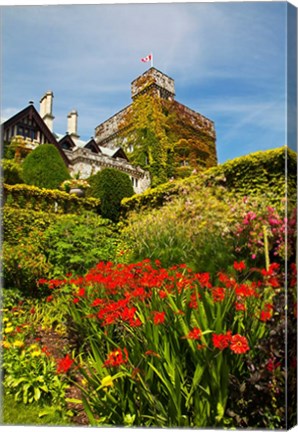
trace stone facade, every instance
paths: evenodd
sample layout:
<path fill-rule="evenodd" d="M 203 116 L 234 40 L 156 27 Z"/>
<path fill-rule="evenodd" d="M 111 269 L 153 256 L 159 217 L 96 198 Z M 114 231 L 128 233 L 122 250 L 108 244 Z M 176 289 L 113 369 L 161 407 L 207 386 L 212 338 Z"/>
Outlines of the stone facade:
<path fill-rule="evenodd" d="M 141 193 L 150 187 L 150 177 L 148 172 L 143 170 L 139 167 L 132 166 L 129 162 L 122 158 L 115 158 L 99 153 L 94 153 L 89 150 L 90 149 L 78 147 L 71 151 L 64 150 L 64 151 L 70 162 L 69 167 L 69 172 L 73 175 L 80 173 L 80 178 L 85 179 L 106 168 L 112 168 L 126 173 L 130 177 L 135 193 Z"/>
<path fill-rule="evenodd" d="M 152 67 L 139 77 L 134 80 L 131 84 L 131 95 L 132 99 L 145 92 L 149 91 L 154 94 L 164 99 L 174 100 L 175 95 L 175 91 L 174 80 L 163 73 Z"/>
<path fill-rule="evenodd" d="M 164 100 L 167 105 L 167 109 L 176 115 L 177 121 L 177 132 L 177 140 L 190 140 L 192 135 L 196 135 L 197 147 L 196 152 L 196 156 L 201 155 L 201 166 L 207 168 L 217 165 L 216 140 L 216 136 L 214 122 L 201 114 L 189 108 L 175 100 L 175 89 L 174 80 L 156 69 L 152 67 L 131 83 L 131 96 L 132 100 L 145 93 L 149 93 Z M 113 148 L 124 145 L 126 140 L 124 130 L 120 128 L 129 111 L 133 108 L 131 104 L 95 128 L 95 135 L 94 140 L 101 146 L 109 148 Z"/>

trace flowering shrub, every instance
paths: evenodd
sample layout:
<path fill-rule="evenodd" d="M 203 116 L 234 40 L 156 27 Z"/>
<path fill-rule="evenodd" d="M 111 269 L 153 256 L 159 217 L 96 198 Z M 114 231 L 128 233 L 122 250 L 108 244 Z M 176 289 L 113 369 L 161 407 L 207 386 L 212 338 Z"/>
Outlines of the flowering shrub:
<path fill-rule="evenodd" d="M 65 191 L 68 192 L 72 189 L 76 188 L 83 189 L 83 190 L 88 188 L 90 187 L 89 183 L 85 180 L 84 179 L 80 179 L 72 178 L 74 179 L 66 180 L 60 185 L 60 188 Z"/>
<path fill-rule="evenodd" d="M 40 408 L 49 403 L 56 405 L 56 410 L 60 409 L 62 412 L 65 407 L 65 397 L 66 391 L 69 385 L 64 379 L 56 375 L 56 363 L 52 357 L 47 347 L 40 343 L 40 338 L 36 338 L 35 333 L 36 329 L 28 319 L 29 316 L 35 313 L 35 308 L 31 307 L 29 312 L 30 303 L 25 304 L 23 300 L 15 301 L 13 306 L 9 305 L 6 297 L 4 305 L 9 306 L 1 310 L 2 320 L 2 340 L 1 344 L 3 349 L 2 364 L 4 373 L 3 386 L 6 394 L 11 394 L 15 400 L 27 404 L 38 403 Z"/>
<path fill-rule="evenodd" d="M 285 217 L 285 209 L 283 205 L 280 211 L 268 205 L 262 206 L 256 202 L 253 202 L 246 197 L 242 200 L 244 205 L 240 220 L 235 224 L 236 248 L 236 252 L 246 257 L 250 256 L 251 262 L 256 262 L 258 258 L 264 254 L 266 247 L 275 261 L 278 258 L 283 261 L 288 260 L 294 256 L 296 243 L 296 208 L 288 208 L 289 217 Z"/>
<path fill-rule="evenodd" d="M 166 269 L 157 261 L 144 260 L 135 264 L 125 264 L 100 263 L 84 276 L 57 281 L 56 285 L 72 286 L 73 296 L 71 313 L 77 333 L 81 335 L 81 342 L 85 341 L 85 348 L 80 350 L 82 356 L 80 370 L 86 382 L 81 386 L 85 410 L 92 425 L 99 424 L 170 427 L 208 427 L 223 426 L 228 420 L 226 416 L 230 375 L 239 380 L 249 379 L 250 372 L 245 365 L 255 359 L 260 341 L 269 335 L 268 323 L 275 313 L 274 299 L 279 295 L 282 282 L 278 264 L 271 264 L 268 270 L 250 270 L 250 280 L 244 262 L 234 262 L 234 273 L 196 273 L 183 264 Z M 261 314 L 270 310 L 271 316 L 264 320 Z M 53 296 L 61 295 L 59 289 L 53 288 Z M 47 286 L 53 282 L 42 280 Z"/>
<path fill-rule="evenodd" d="M 187 188 L 180 190 L 180 196 L 171 200 L 160 209 L 154 209 L 149 212 L 131 213 L 122 233 L 124 237 L 131 245 L 134 261 L 146 258 L 161 260 L 162 264 L 167 267 L 175 264 L 186 263 L 197 271 L 214 271 L 219 269 L 226 270 L 232 265 L 236 257 L 248 260 L 249 265 L 260 266 L 266 266 L 265 257 L 281 261 L 292 256 L 295 250 L 296 216 L 295 210 L 291 211 L 289 218 L 284 218 L 285 206 L 283 201 L 277 203 L 275 208 L 268 205 L 268 200 L 264 198 L 232 197 L 224 187 L 211 188 L 194 186 L 190 194 Z M 285 247 L 287 234 L 287 250 Z"/>

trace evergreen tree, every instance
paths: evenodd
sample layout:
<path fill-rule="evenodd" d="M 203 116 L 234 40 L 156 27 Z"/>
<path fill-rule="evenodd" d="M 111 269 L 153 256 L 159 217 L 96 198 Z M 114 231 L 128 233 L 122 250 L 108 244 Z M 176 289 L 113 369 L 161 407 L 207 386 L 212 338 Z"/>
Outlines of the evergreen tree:
<path fill-rule="evenodd" d="M 23 178 L 25 183 L 43 188 L 52 189 L 57 189 L 63 181 L 70 178 L 70 176 L 66 166 L 59 152 L 55 146 L 51 144 L 44 144 L 39 146 L 26 157 L 22 165 L 23 169 Z"/>
<path fill-rule="evenodd" d="M 131 180 L 127 174 L 111 168 L 106 168 L 88 179 L 90 186 L 88 191 L 88 195 L 100 199 L 101 203 L 101 211 L 102 217 L 110 219 L 115 222 L 119 221 L 120 214 L 121 200 L 125 197 L 133 196 L 134 192 Z"/>

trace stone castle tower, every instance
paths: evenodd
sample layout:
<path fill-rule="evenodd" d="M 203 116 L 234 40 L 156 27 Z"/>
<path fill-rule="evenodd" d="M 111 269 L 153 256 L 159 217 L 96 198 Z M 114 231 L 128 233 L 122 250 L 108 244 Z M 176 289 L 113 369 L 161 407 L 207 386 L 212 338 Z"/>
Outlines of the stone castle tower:
<path fill-rule="evenodd" d="M 176 136 L 177 144 L 175 152 L 175 163 L 177 167 L 177 176 L 180 176 L 179 172 L 190 173 L 195 169 L 205 169 L 213 166 L 217 164 L 216 144 L 216 135 L 214 126 L 214 122 L 175 100 L 175 87 L 174 80 L 155 68 L 152 67 L 143 74 L 134 80 L 131 84 L 131 92 L 132 104 L 128 106 L 95 128 L 95 140 L 98 145 L 105 147 L 112 148 L 123 145 L 125 141 L 121 128 L 124 120 L 131 109 L 132 109 L 133 101 L 139 96 L 146 93 L 161 99 L 162 103 L 166 104 L 169 111 L 175 115 L 176 120 L 173 129 Z"/>

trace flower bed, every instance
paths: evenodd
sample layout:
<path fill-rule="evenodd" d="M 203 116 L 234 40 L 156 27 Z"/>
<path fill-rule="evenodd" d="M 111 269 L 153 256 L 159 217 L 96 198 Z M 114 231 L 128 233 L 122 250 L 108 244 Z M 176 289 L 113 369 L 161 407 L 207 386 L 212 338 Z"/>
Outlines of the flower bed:
<path fill-rule="evenodd" d="M 214 275 L 207 273 L 194 273 L 184 265 L 174 266 L 169 269 L 162 268 L 158 261 L 145 260 L 139 263 L 128 265 L 115 265 L 111 263 L 100 263 L 85 276 L 73 279 L 63 280 L 39 281 L 53 291 L 51 301 L 62 295 L 65 289 L 72 291 L 71 313 L 76 333 L 80 336 L 81 347 L 75 358 L 66 357 L 60 365 L 65 373 L 76 366 L 85 379 L 78 385 L 82 392 L 82 400 L 91 425 L 116 425 L 170 427 L 218 427 L 236 425 L 235 421 L 227 414 L 236 403 L 230 399 L 229 390 L 231 377 L 239 382 L 249 382 L 252 374 L 250 368 L 258 359 L 263 341 L 269 337 L 271 320 L 284 320 L 284 309 L 278 309 L 277 304 L 283 289 L 283 277 L 278 264 L 274 263 L 267 269 L 252 269 L 248 271 L 244 262 L 235 262 L 230 274 L 220 272 Z M 285 369 L 284 355 L 272 346 L 269 350 L 263 353 L 261 360 L 268 386 L 266 396 L 269 411 L 274 409 L 274 400 L 284 392 L 284 380 L 281 371 Z M 276 424 L 285 425 L 285 413 L 279 406 L 279 418 Z M 276 388 L 269 387 L 273 376 L 276 381 Z"/>

